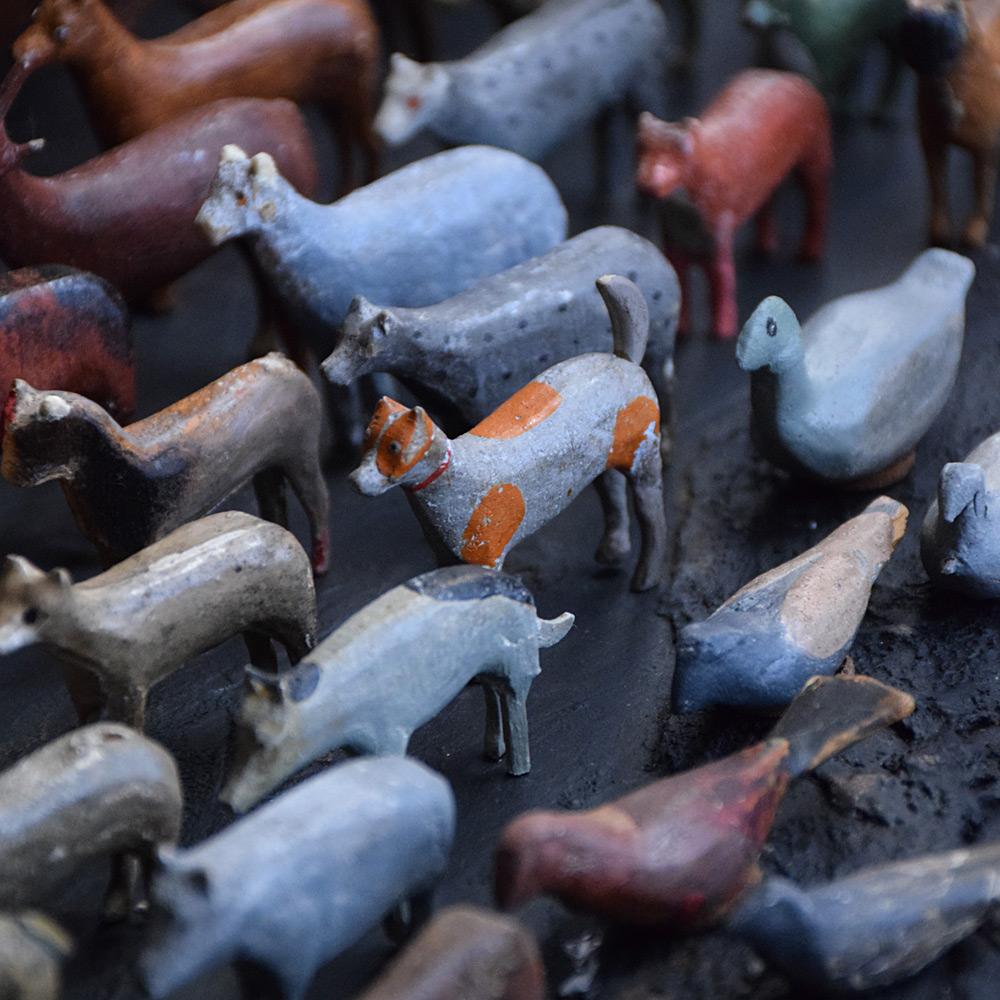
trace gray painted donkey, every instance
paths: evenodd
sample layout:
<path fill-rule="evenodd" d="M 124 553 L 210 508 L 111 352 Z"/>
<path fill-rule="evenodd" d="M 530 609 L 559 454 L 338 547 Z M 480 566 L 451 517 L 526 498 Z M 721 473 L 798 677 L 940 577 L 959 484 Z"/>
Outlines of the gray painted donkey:
<path fill-rule="evenodd" d="M 374 125 L 389 145 L 400 145 L 426 127 L 449 144 L 482 143 L 502 147 L 537 161 L 607 108 L 630 100 L 640 111 L 662 109 L 665 90 L 664 73 L 668 59 L 668 26 L 664 13 L 655 0 L 550 0 L 537 11 L 514 22 L 469 56 L 455 62 L 421 65 L 400 54 L 393 55 L 385 96 Z"/>
<path fill-rule="evenodd" d="M 0 655 L 40 642 L 64 661 L 64 677 L 82 722 L 100 713 L 143 728 L 148 690 L 195 655 L 243 632 L 255 663 L 273 669 L 275 662 L 268 635 L 283 643 L 294 663 L 311 647 L 316 625 L 316 600 L 308 559 L 295 537 L 281 527 L 240 512 L 223 512 L 188 524 L 111 569 L 87 581 L 73 585 L 67 571 L 59 569 L 45 573 L 20 556 L 8 556 L 0 575 Z"/>
<path fill-rule="evenodd" d="M 478 682 L 486 691 L 487 719 L 486 754 L 498 761 L 508 748 L 508 773 L 521 776 L 530 770 L 526 701 L 532 682 L 540 671 L 538 649 L 560 642 L 573 624 L 573 615 L 566 613 L 551 622 L 537 617 L 532 595 L 516 578 L 481 567 L 463 566 L 434 570 L 389 591 L 350 618 L 291 671 L 277 678 L 250 670 L 237 741 L 237 755 L 221 797 L 238 811 L 245 811 L 300 768 L 331 751 L 346 748 L 371 755 L 405 754 L 412 733 L 446 707 L 469 683 Z"/>
<path fill-rule="evenodd" d="M 214 965 L 234 960 L 258 997 L 262 981 L 288 1000 L 302 1000 L 317 969 L 349 947 L 402 903 L 411 921 L 427 913 L 430 893 L 445 870 L 454 835 L 455 803 L 446 780 L 410 758 L 386 757 L 350 761 L 316 775 L 194 848 L 167 855 L 153 885 L 154 913 L 149 944 L 141 957 L 141 976 L 148 995 L 160 1000 Z"/>
<path fill-rule="evenodd" d="M 225 148 L 209 195 L 196 219 L 214 245 L 246 236 L 257 262 L 321 357 L 334 348 L 342 321 L 355 295 L 407 306 L 423 305 L 448 298 L 484 278 L 544 252 L 566 238 L 567 213 L 553 184 L 540 168 L 507 151 L 476 146 L 452 150 L 412 163 L 327 206 L 303 198 L 279 173 L 271 157 L 261 153 L 250 159 L 234 146 Z"/>

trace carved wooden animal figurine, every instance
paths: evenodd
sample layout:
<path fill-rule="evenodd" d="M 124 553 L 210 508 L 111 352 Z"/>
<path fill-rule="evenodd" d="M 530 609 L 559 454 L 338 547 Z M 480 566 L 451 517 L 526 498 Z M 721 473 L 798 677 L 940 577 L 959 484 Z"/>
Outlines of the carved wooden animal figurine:
<path fill-rule="evenodd" d="M 71 940 L 64 930 L 40 913 L 26 912 L 14 915 L 0 915 L 0 996 L 8 1000 L 59 1000 L 62 994 L 62 962 L 72 950 Z"/>
<path fill-rule="evenodd" d="M 317 172 L 311 141 L 300 113 L 291 102 L 233 98 L 187 113 L 174 121 L 64 173 L 49 177 L 32 176 L 19 165 L 43 140 L 17 144 L 8 137 L 2 124 L 25 75 L 15 66 L 0 92 L 0 258 L 14 268 L 57 261 L 95 273 L 109 281 L 131 302 L 163 288 L 206 258 L 213 251 L 193 221 L 209 189 L 219 154 L 226 141 L 240 142 L 273 155 L 291 184 L 310 195 L 316 190 Z"/>
<path fill-rule="evenodd" d="M 377 174 L 377 141 L 371 126 L 380 46 L 378 27 L 365 0 L 234 0 L 172 34 L 144 42 L 128 31 L 100 0 L 42 0 L 31 25 L 14 44 L 14 56 L 28 71 L 56 60 L 68 64 L 80 80 L 94 114 L 95 123 L 109 145 L 124 142 L 172 121 L 182 113 L 219 99 L 236 97 L 281 98 L 322 104 L 336 121 L 344 192 L 353 186 L 353 149 L 356 144 L 365 154 L 368 181 Z"/>
<path fill-rule="evenodd" d="M 8 272 L 0 277 L 0 388 L 6 399 L 15 378 L 22 378 L 41 388 L 67 389 L 96 401 L 118 419 L 131 419 L 135 405 L 135 364 L 129 316 L 120 295 L 107 282 L 90 274 L 54 264 Z"/>
<path fill-rule="evenodd" d="M 427 911 L 430 892 L 445 870 L 454 835 L 455 803 L 446 780 L 409 758 L 387 757 L 350 761 L 316 775 L 199 845 L 163 858 L 164 869 L 154 881 L 153 896 L 160 920 L 141 959 L 141 977 L 150 997 L 160 1000 L 213 965 L 236 960 L 249 988 L 267 981 L 284 1000 L 302 1000 L 316 969 L 350 946 L 402 902 L 412 923 Z"/>
<path fill-rule="evenodd" d="M 628 274 L 640 288 L 650 309 L 650 336 L 646 351 L 647 368 L 666 390 L 673 374 L 673 345 L 681 297 L 675 273 L 654 245 L 627 229 L 599 226 L 567 241 L 544 254 L 486 279 L 440 304 L 410 309 L 374 304 L 361 296 L 353 302 L 344 322 L 342 340 L 323 364 L 323 371 L 333 383 L 346 385 L 363 374 L 388 371 L 416 389 L 420 395 L 452 405 L 469 424 L 483 420 L 507 398 L 512 387 L 522 385 L 551 364 L 588 352 L 608 351 L 612 346 L 607 310 L 593 283 L 602 274 Z"/>
<path fill-rule="evenodd" d="M 161 538 L 180 525 L 208 513 L 252 478 L 263 516 L 284 524 L 284 480 L 290 483 L 307 514 L 311 528 L 313 568 L 319 575 L 328 569 L 328 496 L 320 465 L 321 400 L 307 376 L 282 354 L 271 354 L 238 367 L 202 389 L 155 414 L 123 428 L 97 405 L 71 392 L 40 392 L 18 379 L 5 405 L 6 431 L 3 442 L 3 475 L 17 486 L 33 486 L 54 479 L 60 481 L 81 532 L 95 544 L 107 564 L 119 561 Z"/>
<path fill-rule="evenodd" d="M 315 597 L 307 557 L 293 536 L 282 528 L 240 512 L 223 512 L 183 526 L 158 542 L 102 574 L 74 586 L 65 569 L 44 573 L 22 557 L 9 555 L 0 574 L 0 654 L 41 642 L 63 660 L 66 682 L 82 722 L 100 713 L 142 729 L 148 690 L 195 655 L 243 632 L 253 659 L 264 668 L 275 667 L 269 637 L 283 643 L 294 663 L 311 647 L 316 625 Z"/>
<path fill-rule="evenodd" d="M 1000 901 L 1000 844 L 993 843 L 868 868 L 825 885 L 802 889 L 782 877 L 769 878 L 736 909 L 727 925 L 796 984 L 824 994 L 858 992 L 889 985 L 913 975 L 984 924 L 994 921 Z"/>
<path fill-rule="evenodd" d="M 1000 537 L 994 512 L 1000 509 L 1000 433 L 995 433 L 979 444 L 963 461 L 945 464 L 940 474 L 937 499 L 931 504 L 922 526 L 921 555 L 925 569 L 932 582 L 941 587 L 979 598 L 1000 598 Z"/>
<path fill-rule="evenodd" d="M 729 338 L 737 333 L 736 275 L 732 249 L 738 226 L 756 214 L 758 246 L 767 253 L 776 249 L 778 237 L 772 203 L 775 190 L 789 173 L 795 170 L 806 197 L 806 226 L 800 253 L 805 260 L 818 260 L 824 246 L 827 211 L 828 179 L 832 162 L 830 123 L 824 100 L 811 84 L 795 74 L 766 70 L 749 70 L 736 75 L 699 118 L 670 125 L 644 113 L 639 123 L 637 184 L 642 193 L 664 200 L 663 233 L 666 253 L 676 269 L 683 291 L 687 270 L 693 263 L 705 267 L 711 288 L 713 326 L 718 337 Z M 682 300 L 680 330 L 685 333 L 688 324 L 686 298 Z M 674 193 L 683 188 L 686 200 Z"/>
<path fill-rule="evenodd" d="M 248 159 L 237 148 L 225 151 L 209 196 L 198 214 L 198 222 L 214 245 L 245 236 L 259 264 L 300 324 L 307 325 L 321 357 L 334 348 L 344 316 L 356 294 L 402 306 L 420 306 L 446 299 L 484 278 L 546 251 L 566 237 L 567 213 L 553 184 L 540 168 L 504 150 L 473 147 L 447 151 L 409 165 L 330 205 L 320 205 L 298 194 L 266 155 Z"/>
<path fill-rule="evenodd" d="M 707 620 L 687 625 L 679 634 L 671 704 L 675 713 L 691 712 L 715 705 L 766 711 L 781 708 L 792 700 L 810 676 L 834 673 L 843 663 L 866 611 L 872 586 L 906 530 L 908 508 L 889 497 L 880 497 L 809 550 L 747 583 L 715 611 Z"/>
<path fill-rule="evenodd" d="M 760 879 L 757 860 L 789 781 L 861 738 L 912 713 L 914 702 L 908 695 L 864 676 L 813 677 L 786 711 L 768 739 L 734 755 L 651 784 L 613 802 L 585 812 L 527 812 L 508 825 L 501 836 L 496 857 L 496 897 L 503 909 L 512 909 L 543 893 L 554 896 L 570 907 L 626 923 L 665 925 L 678 930 L 700 929 L 720 921 L 744 891 Z"/>
<path fill-rule="evenodd" d="M 976 270 L 970 260 L 942 249 L 923 252 L 893 284 L 832 300 L 801 327 L 792 309 L 781 298 L 770 296 L 759 305 L 742 329 L 736 351 L 740 367 L 751 373 L 752 433 L 755 444 L 771 462 L 793 473 L 856 489 L 879 489 L 905 478 L 913 464 L 915 447 L 943 408 L 954 386 L 961 355 L 965 325 L 965 298 Z"/>
<path fill-rule="evenodd" d="M 901 63 L 898 52 L 898 30 L 905 10 L 906 0 L 793 0 L 747 0 L 743 8 L 743 23 L 756 32 L 760 41 L 761 57 L 768 64 L 803 73 L 819 87 L 833 104 L 844 106 L 861 73 L 865 54 L 873 43 L 880 42 L 886 50 L 889 65 L 876 111 L 879 115 L 886 112 L 899 82 Z"/>
<path fill-rule="evenodd" d="M 512 545 L 531 534 L 564 509 L 589 483 L 596 482 L 605 508 L 606 532 L 596 555 L 599 561 L 615 565 L 627 556 L 630 546 L 626 497 L 612 477 L 622 472 L 631 483 L 642 533 L 642 550 L 632 583 L 634 590 L 646 590 L 660 583 L 665 569 L 666 531 L 662 489 L 658 403 L 651 382 L 639 366 L 648 330 L 648 311 L 641 292 L 625 278 L 608 275 L 597 282 L 612 319 L 615 354 L 588 354 L 557 364 L 526 385 L 469 432 L 451 441 L 419 406 L 411 410 L 386 397 L 380 402 L 367 432 L 365 455 L 350 479 L 362 494 L 376 496 L 399 484 L 404 487 L 429 542 L 442 562 L 457 560 L 500 569 Z"/>
<path fill-rule="evenodd" d="M 538 649 L 558 643 L 573 625 L 573 615 L 566 613 L 551 622 L 537 616 L 532 595 L 516 578 L 480 567 L 447 567 L 415 578 L 391 590 L 348 619 L 289 673 L 270 677 L 251 671 L 243 703 L 236 757 L 221 797 L 235 809 L 243 812 L 308 763 L 338 748 L 376 755 L 405 754 L 411 734 L 445 708 L 469 683 L 480 683 L 486 691 L 487 717 L 486 754 L 497 761 L 507 752 L 509 774 L 522 775 L 530 770 L 526 701 L 532 682 L 540 671 Z"/>
<path fill-rule="evenodd" d="M 182 797 L 176 765 L 164 748 L 124 726 L 102 722 L 64 735 L 14 764 L 0 775 L 0 906 L 8 910 L 42 905 L 94 858 L 111 857 L 114 863 L 114 875 L 105 906 L 109 916 L 124 916 L 136 901 L 136 889 L 126 876 L 131 861 L 138 859 L 140 869 L 147 876 L 157 845 L 174 843 L 179 835 L 182 815 Z"/>
<path fill-rule="evenodd" d="M 524 926 L 507 916 L 468 906 L 455 906 L 441 912 L 358 1000 L 546 1000 L 544 968 L 536 939 Z"/>
<path fill-rule="evenodd" d="M 905 57 L 919 75 L 918 108 L 921 141 L 926 163 L 931 198 L 930 243 L 946 245 L 951 242 L 952 230 L 949 212 L 948 164 L 949 147 L 954 145 L 971 153 L 975 172 L 975 195 L 973 211 L 966 224 L 962 239 L 967 246 L 978 249 L 986 242 L 994 209 L 998 158 L 997 145 L 1000 134 L 1000 99 L 995 82 L 1000 69 L 1000 5 L 994 0 L 907 0 L 907 11 L 900 33 Z"/>
<path fill-rule="evenodd" d="M 644 109 L 663 107 L 663 72 L 669 32 L 663 11 L 654 0 L 550 0 L 536 12 L 517 20 L 473 53 L 456 62 L 421 65 L 398 53 L 392 57 L 385 98 L 375 120 L 375 129 L 389 145 L 399 145 L 426 128 L 448 143 L 497 145 L 537 161 L 608 107 L 629 101 Z"/>

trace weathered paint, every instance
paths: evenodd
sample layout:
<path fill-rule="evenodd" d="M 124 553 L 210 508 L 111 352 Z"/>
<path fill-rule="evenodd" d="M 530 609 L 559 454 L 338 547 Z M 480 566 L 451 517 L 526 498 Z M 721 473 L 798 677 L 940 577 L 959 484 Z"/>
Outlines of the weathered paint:
<path fill-rule="evenodd" d="M 501 564 L 508 548 L 521 525 L 525 514 L 525 501 L 520 489 L 512 483 L 494 485 L 476 506 L 463 532 L 463 543 L 460 555 L 465 562 L 496 568 Z"/>
<path fill-rule="evenodd" d="M 541 382 L 530 382 L 497 408 L 486 418 L 471 429 L 470 433 L 479 437 L 498 439 L 510 439 L 526 432 L 544 421 L 556 411 L 561 402 L 561 397 L 551 386 Z"/>
<path fill-rule="evenodd" d="M 659 407 L 656 401 L 648 396 L 638 396 L 620 410 L 616 419 L 612 445 L 607 458 L 607 467 L 627 473 L 631 471 L 637 454 L 641 446 L 659 425 Z"/>

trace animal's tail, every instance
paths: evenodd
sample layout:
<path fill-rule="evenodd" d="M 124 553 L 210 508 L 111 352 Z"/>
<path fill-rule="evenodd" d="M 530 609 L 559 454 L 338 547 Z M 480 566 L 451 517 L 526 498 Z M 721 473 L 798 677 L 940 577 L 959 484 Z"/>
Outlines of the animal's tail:
<path fill-rule="evenodd" d="M 648 305 L 642 292 L 631 280 L 618 275 L 605 275 L 597 280 L 596 285 L 604 301 L 611 320 L 613 339 L 613 351 L 616 356 L 638 363 L 642 360 L 648 339 L 650 322 Z"/>
<path fill-rule="evenodd" d="M 782 715 L 770 735 L 787 739 L 790 745 L 788 769 L 793 777 L 811 770 L 839 751 L 881 729 L 910 715 L 916 706 L 912 696 L 869 677 L 837 675 L 811 678 Z"/>
<path fill-rule="evenodd" d="M 575 621 L 575 617 L 572 613 L 566 612 L 552 620 L 537 618 L 538 632 L 538 643 L 540 648 L 547 648 L 556 644 L 568 634 Z"/>
<path fill-rule="evenodd" d="M 943 76 L 950 71 L 964 48 L 968 38 L 968 26 L 961 0 L 922 0 L 919 4 L 912 0 L 908 0 L 906 13 L 900 26 L 899 35 L 900 49 L 904 59 L 918 74 L 934 77 Z"/>

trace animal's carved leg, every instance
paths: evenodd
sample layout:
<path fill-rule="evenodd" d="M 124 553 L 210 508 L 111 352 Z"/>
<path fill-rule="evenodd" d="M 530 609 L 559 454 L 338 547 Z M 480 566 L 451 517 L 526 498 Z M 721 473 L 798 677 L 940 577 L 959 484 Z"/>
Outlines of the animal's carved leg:
<path fill-rule="evenodd" d="M 930 245 L 947 246 L 951 241 L 951 227 L 948 208 L 948 181 L 947 146 L 937 141 L 924 131 L 921 136 L 928 178 L 931 208 L 929 231 L 929 241 Z"/>
<path fill-rule="evenodd" d="M 140 732 L 144 731 L 147 691 L 126 685 L 109 685 L 106 689 L 106 702 L 105 717 L 110 720 L 120 722 L 130 726 Z"/>
<path fill-rule="evenodd" d="M 632 590 L 644 591 L 661 584 L 666 570 L 667 546 L 667 530 L 663 495 L 661 451 L 659 447 L 644 448 L 640 455 L 639 464 L 631 477 L 642 540 L 639 560 L 632 582 Z"/>
<path fill-rule="evenodd" d="M 504 694 L 503 705 L 504 730 L 508 748 L 507 761 L 508 775 L 519 776 L 529 773 L 531 765 L 527 707 L 527 692 L 522 692 L 516 687 Z"/>
<path fill-rule="evenodd" d="M 797 172 L 806 203 L 806 223 L 799 256 L 806 261 L 814 261 L 821 258 L 825 242 L 828 215 L 829 179 L 832 157 L 828 137 L 824 132 L 817 145 L 800 165 Z"/>
<path fill-rule="evenodd" d="M 601 542 L 595 554 L 595 559 L 603 565 L 620 566 L 628 557 L 631 547 L 626 482 L 624 476 L 613 468 L 600 475 L 593 483 L 601 504 L 605 523 L 605 531 Z"/>
<path fill-rule="evenodd" d="M 252 630 L 244 632 L 244 639 L 251 663 L 257 669 L 275 674 L 278 669 L 277 657 L 269 636 Z"/>
<path fill-rule="evenodd" d="M 330 530 L 329 525 L 329 503 L 327 489 L 319 468 L 318 455 L 315 460 L 310 460 L 313 456 L 305 455 L 302 460 L 293 465 L 289 465 L 284 471 L 296 495 L 306 512 L 309 521 L 312 540 L 312 550 L 311 557 L 314 574 L 319 575 L 326 573 L 329 567 Z M 304 442 L 303 447 L 309 447 Z"/>
<path fill-rule="evenodd" d="M 732 233 L 728 228 L 717 231 L 715 255 L 709 267 L 709 282 L 711 290 L 713 323 L 715 335 L 721 339 L 733 338 L 738 332 L 735 267 L 732 255 Z"/>
<path fill-rule="evenodd" d="M 485 729 L 483 755 L 485 759 L 495 762 L 501 760 L 506 752 L 500 694 L 494 685 L 490 683 L 482 682 L 482 688 L 484 693 L 485 709 Z"/>
<path fill-rule="evenodd" d="M 257 499 L 260 515 L 264 519 L 271 521 L 287 528 L 287 506 L 284 488 L 284 475 L 280 469 L 267 469 L 254 476 L 253 485 Z"/>
<path fill-rule="evenodd" d="M 139 918 L 148 908 L 147 879 L 150 862 L 131 852 L 123 852 L 112 857 L 111 874 L 107 891 L 103 905 L 103 914 L 106 921 L 114 922 Z"/>
<path fill-rule="evenodd" d="M 71 664 L 62 664 L 61 668 L 65 684 L 81 725 L 97 721 L 103 713 L 105 705 L 105 695 L 98 676 L 91 671 Z"/>
<path fill-rule="evenodd" d="M 774 205 L 774 198 L 769 198 L 759 210 L 756 220 L 756 244 L 759 252 L 768 256 L 772 255 L 777 251 L 779 243 L 779 236 Z"/>
<path fill-rule="evenodd" d="M 981 248 L 986 242 L 994 209 L 997 174 L 997 162 L 996 153 L 992 149 L 978 151 L 974 157 L 975 187 L 975 209 L 967 224 L 962 240 L 966 246 L 973 249 Z"/>
<path fill-rule="evenodd" d="M 677 276 L 680 294 L 680 309 L 678 318 L 677 335 L 681 337 L 687 335 L 690 331 L 690 318 L 689 297 L 687 293 L 688 278 L 691 261 L 688 256 L 674 249 L 668 249 L 663 252 L 674 269 Z M 663 245 L 669 248 L 669 238 L 664 223 L 663 230 Z"/>

